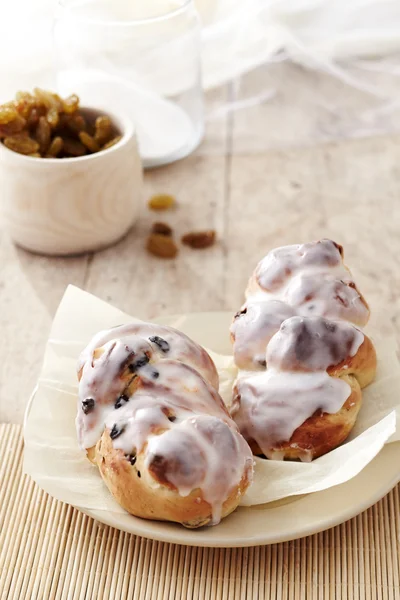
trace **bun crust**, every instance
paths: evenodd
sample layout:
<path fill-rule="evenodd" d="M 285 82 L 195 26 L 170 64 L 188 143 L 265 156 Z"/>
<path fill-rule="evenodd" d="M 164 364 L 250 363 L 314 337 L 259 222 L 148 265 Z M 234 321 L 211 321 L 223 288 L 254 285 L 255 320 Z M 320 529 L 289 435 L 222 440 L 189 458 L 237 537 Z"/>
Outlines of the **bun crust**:
<path fill-rule="evenodd" d="M 279 460 L 300 460 L 304 462 L 308 462 L 329 452 L 344 442 L 352 431 L 362 404 L 362 396 L 360 387 L 356 379 L 350 375 L 343 378 L 351 388 L 351 394 L 342 407 L 337 413 L 331 414 L 317 411 L 295 430 L 290 440 L 276 444 L 267 451 L 267 457 Z M 262 455 L 264 450 L 252 439 L 249 443 L 254 455 Z"/>
<path fill-rule="evenodd" d="M 118 503 L 130 513 L 138 517 L 149 519 L 170 521 L 179 523 L 188 528 L 195 528 L 210 524 L 213 518 L 212 506 L 205 500 L 202 489 L 194 489 L 186 496 L 179 495 L 178 491 L 153 469 L 148 470 L 145 464 L 145 456 L 143 452 L 139 454 L 133 467 L 126 459 L 122 451 L 114 448 L 109 434 L 106 430 L 92 452 L 93 461 L 98 467 L 102 477 L 111 493 Z M 220 519 L 224 518 L 236 509 L 238 503 L 250 484 L 251 478 L 251 465 L 248 469 L 244 471 L 240 482 L 229 494 L 222 505 Z"/>

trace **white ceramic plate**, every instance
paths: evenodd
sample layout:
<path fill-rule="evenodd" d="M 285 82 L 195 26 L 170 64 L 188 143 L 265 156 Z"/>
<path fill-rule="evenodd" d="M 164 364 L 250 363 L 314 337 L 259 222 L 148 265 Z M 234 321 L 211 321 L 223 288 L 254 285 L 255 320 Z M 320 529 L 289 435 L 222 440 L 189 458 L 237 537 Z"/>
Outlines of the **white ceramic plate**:
<path fill-rule="evenodd" d="M 358 476 L 343 484 L 324 491 L 304 496 L 297 496 L 276 502 L 247 508 L 239 508 L 217 526 L 195 530 L 188 530 L 177 524 L 143 520 L 127 514 L 116 515 L 105 511 L 91 510 L 82 511 L 105 524 L 144 537 L 167 542 L 187 545 L 217 547 L 238 547 L 269 544 L 295 539 L 321 531 L 339 524 L 355 516 L 375 503 L 393 488 L 400 479 L 400 442 L 387 444 L 380 453 Z M 218 353 L 229 354 L 231 350 L 228 334 L 232 313 L 213 312 L 187 315 L 186 317 L 166 317 L 156 322 L 177 327 L 201 344 Z M 217 347 L 208 337 L 211 330 L 214 339 L 220 340 Z M 199 331 L 204 332 L 199 337 Z M 205 326 L 201 327 L 203 321 Z"/>

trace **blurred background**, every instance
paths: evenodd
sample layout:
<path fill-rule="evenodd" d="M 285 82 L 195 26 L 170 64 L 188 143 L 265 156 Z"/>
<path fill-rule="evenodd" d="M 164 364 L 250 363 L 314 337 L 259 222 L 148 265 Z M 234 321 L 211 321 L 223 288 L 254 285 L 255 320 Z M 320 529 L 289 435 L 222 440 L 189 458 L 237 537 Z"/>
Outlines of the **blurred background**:
<path fill-rule="evenodd" d="M 191 152 L 202 139 L 205 125 L 214 129 L 230 114 L 235 115 L 235 150 L 247 152 L 317 143 L 323 141 L 395 132 L 400 129 L 400 2 L 396 0 L 221 0 L 112 0 L 33 0 L 15 0 L 3 5 L 2 34 L 0 38 L 0 102 L 10 99 L 18 89 L 31 89 L 36 86 L 67 92 L 75 91 L 92 103 L 97 99 L 101 105 L 119 100 L 140 125 L 139 140 L 145 167 L 172 161 Z M 257 114 L 267 106 L 275 126 L 267 131 L 257 129 Z M 201 145 L 199 153 L 219 153 L 221 148 L 211 142 Z M 274 111 L 280 112 L 287 106 L 288 120 L 274 119 Z M 170 137 L 168 127 L 176 133 L 173 146 L 160 142 Z M 171 100 L 183 113 L 166 103 L 160 106 L 160 99 Z M 317 118 L 303 119 L 304 111 Z"/>

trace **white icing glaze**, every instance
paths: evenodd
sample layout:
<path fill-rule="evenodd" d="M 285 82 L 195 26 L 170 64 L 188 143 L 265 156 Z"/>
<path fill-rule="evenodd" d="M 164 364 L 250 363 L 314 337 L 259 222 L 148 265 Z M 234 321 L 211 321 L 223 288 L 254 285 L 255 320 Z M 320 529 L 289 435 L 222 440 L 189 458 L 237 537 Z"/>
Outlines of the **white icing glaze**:
<path fill-rule="evenodd" d="M 279 329 L 283 321 L 295 314 L 294 310 L 286 304 L 277 300 L 272 300 L 267 302 L 259 301 L 250 302 L 244 305 L 233 322 L 230 329 L 234 339 L 233 350 L 236 364 L 240 368 L 248 368 L 248 357 L 251 356 L 250 360 L 252 368 L 257 370 L 265 368 L 265 352 L 267 343 L 271 338 Z"/>
<path fill-rule="evenodd" d="M 338 412 L 351 393 L 351 388 L 345 381 L 331 378 L 326 371 L 329 367 L 337 365 L 356 354 L 364 339 L 364 334 L 350 323 L 365 325 L 369 316 L 369 310 L 352 280 L 351 273 L 343 264 L 341 247 L 328 239 L 308 244 L 287 246 L 271 251 L 258 265 L 247 289 L 247 301 L 231 326 L 235 361 L 240 369 L 259 370 L 264 360 L 268 370 L 258 376 L 241 373 L 238 379 L 235 398 L 231 412 L 245 437 L 256 441 L 266 455 L 277 458 L 273 443 L 289 441 L 294 431 L 317 410 L 333 413 Z M 308 455 L 301 458 L 308 461 Z"/>
<path fill-rule="evenodd" d="M 284 319 L 294 315 L 307 316 L 322 316 L 335 320 L 342 319 L 363 327 L 368 322 L 369 310 L 352 280 L 350 271 L 343 265 L 341 252 L 336 244 L 328 239 L 308 244 L 287 246 L 272 251 L 259 263 L 246 291 L 247 301 L 242 309 L 249 313 L 249 318 L 238 313 L 231 327 L 231 332 L 233 336 L 235 361 L 239 368 L 260 368 L 263 351 Z M 292 314 L 285 314 L 284 304 L 287 308 Z"/>
<path fill-rule="evenodd" d="M 312 268 L 306 273 L 298 273 L 288 283 L 281 296 L 283 301 L 295 308 L 297 314 L 304 316 L 318 315 L 333 319 L 343 319 L 356 324 L 365 325 L 369 316 L 369 311 L 352 282 L 340 280 L 330 273 L 315 272 Z"/>
<path fill-rule="evenodd" d="M 184 497 L 196 489 L 201 490 L 203 497 L 211 506 L 213 522 L 219 521 L 223 504 L 244 476 L 251 482 L 253 460 L 250 448 L 239 432 L 217 391 L 209 381 L 215 382 L 215 367 L 205 351 L 188 338 L 169 328 L 145 325 L 119 327 L 97 335 L 80 357 L 78 368 L 81 373 L 77 422 L 78 437 L 82 448 L 90 448 L 98 442 L 105 428 L 109 430 L 113 445 L 130 460 L 139 453 L 143 453 L 147 473 L 154 483 L 165 481 Z M 208 382 L 194 366 L 201 368 L 208 376 Z M 157 335 L 156 343 L 149 340 Z M 89 399 L 89 410 L 85 406 Z"/>
<path fill-rule="evenodd" d="M 95 358 L 92 351 L 86 353 L 87 361 L 82 364 L 80 357 L 78 368 L 83 370 L 79 385 L 79 401 L 76 422 L 79 443 L 82 448 L 89 448 L 96 444 L 104 429 L 104 421 L 117 399 L 125 390 L 127 383 L 123 377 L 129 369 L 129 364 L 137 357 L 143 357 L 146 353 L 153 359 L 154 353 L 150 343 L 137 336 L 132 336 L 127 340 L 113 339 L 106 341 L 99 356 Z M 94 400 L 94 408 L 86 415 L 83 410 L 82 401 Z"/>
<path fill-rule="evenodd" d="M 310 269 L 323 272 L 329 269 L 335 268 L 336 274 L 345 280 L 350 279 L 350 273 L 344 266 L 342 262 L 342 256 L 338 246 L 330 240 L 324 240 L 318 242 L 280 247 L 270 252 L 266 257 L 261 260 L 256 269 L 255 275 L 259 284 L 262 289 L 268 292 L 275 292 L 281 288 L 288 279 L 298 272 Z"/>
<path fill-rule="evenodd" d="M 251 470 L 252 458 L 248 453 L 248 447 L 244 439 L 225 421 L 210 415 L 195 415 L 176 424 L 164 434 L 150 437 L 146 455 L 146 465 L 151 471 L 151 466 L 155 459 L 158 464 L 158 457 L 162 457 L 165 477 L 178 489 L 180 494 L 184 496 L 188 495 L 195 489 L 201 489 L 205 500 L 213 507 L 213 525 L 220 521 L 223 503 L 242 478 L 245 469 Z"/>
<path fill-rule="evenodd" d="M 78 364 L 78 370 L 85 363 L 91 359 L 96 348 L 103 347 L 108 341 L 119 339 L 129 345 L 131 336 L 139 336 L 148 340 L 152 337 L 159 337 L 166 341 L 169 347 L 168 352 L 163 352 L 161 348 L 155 343 L 151 343 L 154 352 L 157 352 L 161 356 L 166 356 L 173 359 L 181 361 L 192 366 L 208 381 L 217 389 L 219 384 L 217 371 L 213 362 L 205 350 L 184 334 L 170 327 L 146 323 L 135 323 L 118 326 L 108 330 L 101 331 L 94 336 L 89 344 L 81 354 Z"/>
<path fill-rule="evenodd" d="M 362 332 L 352 325 L 343 321 L 332 321 L 319 317 L 297 317 L 288 318 L 283 322 L 279 330 L 272 338 L 267 346 L 266 357 L 268 369 L 274 368 L 280 371 L 302 371 L 306 372 L 325 371 L 330 367 L 339 364 L 349 357 L 354 357 L 364 340 L 364 336 Z"/>
<path fill-rule="evenodd" d="M 173 423 L 168 420 L 168 416 L 173 416 L 175 423 L 194 415 L 203 413 L 215 416 L 219 419 L 230 421 L 229 415 L 219 395 L 194 369 L 180 362 L 165 359 L 147 367 L 143 367 L 138 374 L 139 383 L 138 388 L 119 409 L 115 409 L 113 404 L 111 410 L 102 426 L 102 432 L 105 426 L 111 430 L 115 424 L 118 430 L 124 430 L 114 441 L 114 446 L 123 450 L 126 455 L 141 451 L 149 435 L 158 429 L 169 429 Z M 156 369 L 158 374 L 157 380 L 153 378 L 152 374 Z"/>
<path fill-rule="evenodd" d="M 296 429 L 318 410 L 328 413 L 335 413 L 339 411 L 351 393 L 351 388 L 346 382 L 340 379 L 331 377 L 324 371 L 308 373 L 295 373 L 281 372 L 269 368 L 266 372 L 242 379 L 237 380 L 237 398 L 234 400 L 231 413 L 245 438 L 255 440 L 265 455 L 269 458 L 278 459 L 273 449 L 275 444 L 289 440 Z"/>
<path fill-rule="evenodd" d="M 352 322 L 357 325 L 363 326 L 367 323 L 369 316 L 369 310 L 352 280 L 350 271 L 342 264 L 333 266 L 310 262 L 311 257 L 318 258 L 315 250 L 305 265 L 299 264 L 294 268 L 288 256 L 281 257 L 282 265 L 275 256 L 270 273 L 267 267 L 271 264 L 271 260 L 267 260 L 269 255 L 259 263 L 255 273 L 250 280 L 246 292 L 247 304 L 255 302 L 278 300 L 292 307 L 296 314 L 307 316 L 319 315 L 334 319 L 342 319 Z M 273 279 L 274 275 L 277 271 L 281 274 L 279 279 Z M 281 272 L 287 273 L 284 279 Z M 288 260 L 286 268 L 284 258 Z M 298 248 L 295 246 L 290 246 L 286 248 Z M 275 264 L 279 263 L 279 271 Z"/>
<path fill-rule="evenodd" d="M 237 396 L 233 404 L 231 413 L 246 439 L 254 439 L 258 444 L 266 456 L 277 458 L 272 449 L 275 443 L 288 441 L 298 427 L 318 410 L 329 413 L 337 413 L 352 392 L 348 383 L 340 379 L 329 376 L 327 369 L 356 354 L 364 339 L 362 332 L 347 322 L 333 322 L 320 317 L 293 317 L 284 321 L 279 330 L 272 338 L 267 346 L 266 357 L 268 370 L 258 375 L 243 374 L 237 381 Z"/>

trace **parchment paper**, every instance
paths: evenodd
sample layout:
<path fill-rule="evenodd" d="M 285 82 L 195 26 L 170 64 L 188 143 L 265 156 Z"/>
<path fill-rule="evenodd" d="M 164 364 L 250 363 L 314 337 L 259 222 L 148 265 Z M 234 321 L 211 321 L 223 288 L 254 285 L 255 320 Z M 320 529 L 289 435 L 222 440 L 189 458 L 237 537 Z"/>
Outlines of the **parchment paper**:
<path fill-rule="evenodd" d="M 95 297 L 70 285 L 61 302 L 53 323 L 36 392 L 33 396 L 27 412 L 24 432 L 25 442 L 24 469 L 45 491 L 60 500 L 82 508 L 109 510 L 121 513 L 125 512 L 113 499 L 103 483 L 97 468 L 92 466 L 78 447 L 75 429 L 77 394 L 76 364 L 78 355 L 95 333 L 99 330 L 129 322 L 138 321 Z M 378 356 L 378 372 L 376 381 L 363 391 L 363 404 L 356 425 L 348 442 L 330 453 L 310 463 L 270 461 L 256 458 L 255 480 L 241 503 L 246 506 L 270 502 L 289 496 L 319 491 L 344 482 L 358 474 L 378 453 L 384 444 L 400 440 L 400 368 L 396 354 L 397 346 L 394 338 L 380 339 L 372 330 L 366 331 L 374 341 Z M 231 356 L 222 356 L 213 352 L 211 343 L 209 350 L 218 368 L 221 380 L 220 391 L 225 401 L 229 403 L 232 383 L 236 376 L 236 370 Z M 214 334 L 210 330 L 210 340 Z"/>

